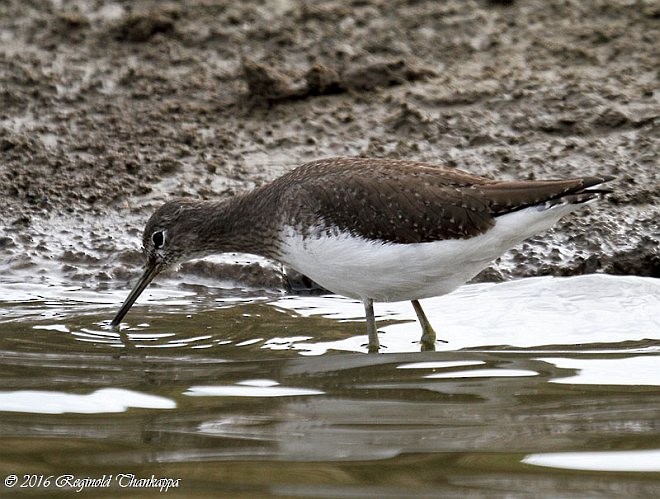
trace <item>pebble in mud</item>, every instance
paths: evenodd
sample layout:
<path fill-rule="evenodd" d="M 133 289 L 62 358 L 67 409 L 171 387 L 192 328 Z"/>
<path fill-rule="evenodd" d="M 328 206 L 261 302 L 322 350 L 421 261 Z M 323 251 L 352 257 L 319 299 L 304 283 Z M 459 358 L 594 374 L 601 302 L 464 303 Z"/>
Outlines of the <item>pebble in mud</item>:
<path fill-rule="evenodd" d="M 124 16 L 113 26 L 112 33 L 116 40 L 129 42 L 146 42 L 158 33 L 170 33 L 174 30 L 175 22 L 179 15 L 179 11 L 174 6 L 168 7 L 155 7 L 148 11 L 128 13 Z"/>

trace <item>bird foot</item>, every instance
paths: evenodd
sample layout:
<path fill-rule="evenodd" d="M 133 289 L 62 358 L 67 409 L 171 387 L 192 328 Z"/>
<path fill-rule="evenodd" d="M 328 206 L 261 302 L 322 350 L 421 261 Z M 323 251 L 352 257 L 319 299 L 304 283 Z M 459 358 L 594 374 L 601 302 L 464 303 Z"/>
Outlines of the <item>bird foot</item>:
<path fill-rule="evenodd" d="M 367 347 L 368 351 L 368 353 L 379 353 L 380 348 L 385 349 L 388 347 L 384 345 L 380 345 L 379 341 L 374 343 L 370 342 L 368 343 L 361 344 L 361 347 Z"/>
<path fill-rule="evenodd" d="M 434 351 L 436 350 L 435 345 L 434 343 L 427 343 L 422 341 L 421 344 L 421 351 Z"/>
<path fill-rule="evenodd" d="M 448 341 L 446 340 L 438 339 L 432 338 L 434 339 L 430 339 L 422 337 L 420 342 L 421 346 L 421 351 L 435 351 L 435 347 L 437 342 L 444 343 L 448 343 Z"/>

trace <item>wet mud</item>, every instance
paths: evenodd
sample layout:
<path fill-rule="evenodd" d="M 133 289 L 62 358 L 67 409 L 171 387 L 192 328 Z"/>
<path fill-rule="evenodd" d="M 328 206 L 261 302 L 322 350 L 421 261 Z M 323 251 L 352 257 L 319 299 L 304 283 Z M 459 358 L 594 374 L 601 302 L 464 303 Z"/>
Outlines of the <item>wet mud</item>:
<path fill-rule="evenodd" d="M 139 234 L 153 208 L 172 195 L 218 200 L 266 182 L 308 160 L 339 155 L 408 158 L 452 166 L 493 177 L 529 179 L 612 173 L 615 195 L 562 221 L 554 231 L 536 237 L 508 253 L 476 278 L 482 281 L 537 275 L 569 275 L 599 272 L 660 277 L 658 246 L 660 99 L 657 70 L 660 8 L 652 2 L 589 1 L 560 4 L 544 2 L 418 1 L 297 2 L 277 0 L 254 2 L 97 2 L 4 2 L 0 8 L 0 270 L 5 278 L 70 282 L 93 286 L 125 286 L 140 266 Z M 284 286 L 280 267 L 258 262 L 247 268 L 231 263 L 190 263 L 181 270 L 191 277 L 235 279 L 244 285 L 276 289 Z"/>

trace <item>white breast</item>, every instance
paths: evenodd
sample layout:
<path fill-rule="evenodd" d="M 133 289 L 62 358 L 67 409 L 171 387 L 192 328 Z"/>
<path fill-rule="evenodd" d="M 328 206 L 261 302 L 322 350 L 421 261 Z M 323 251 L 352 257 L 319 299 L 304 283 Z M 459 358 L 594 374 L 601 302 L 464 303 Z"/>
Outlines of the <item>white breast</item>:
<path fill-rule="evenodd" d="M 512 247 L 535 234 L 545 231 L 557 222 L 562 216 L 579 207 L 575 205 L 557 205 L 548 209 L 532 207 L 498 217 L 495 226 L 484 234 L 468 239 L 453 240 L 408 244 L 383 243 L 354 236 L 345 232 L 338 233 L 337 237 L 324 234 L 303 238 L 300 232 L 291 227 L 286 227 L 281 235 L 282 244 L 280 260 L 334 293 L 359 299 L 371 298 L 377 301 L 399 301 L 425 298 L 449 293 L 476 275 L 493 260 Z"/>

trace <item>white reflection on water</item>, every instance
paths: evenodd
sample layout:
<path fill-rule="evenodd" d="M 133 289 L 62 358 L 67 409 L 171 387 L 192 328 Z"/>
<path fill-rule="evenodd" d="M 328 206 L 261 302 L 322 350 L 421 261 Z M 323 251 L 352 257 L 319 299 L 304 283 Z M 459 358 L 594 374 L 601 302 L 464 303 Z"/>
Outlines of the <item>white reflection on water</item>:
<path fill-rule="evenodd" d="M 33 329 L 46 330 L 50 330 L 60 332 L 69 333 L 70 331 L 68 327 L 66 325 L 62 324 L 54 324 L 50 325 L 37 325 L 33 326 Z"/>
<path fill-rule="evenodd" d="M 536 360 L 548 362 L 560 368 L 579 369 L 579 373 L 573 376 L 549 380 L 553 383 L 606 385 L 643 385 L 660 386 L 660 358 L 656 355 L 645 355 L 626 358 L 600 359 L 554 358 L 540 358 Z"/>
<path fill-rule="evenodd" d="M 522 459 L 522 463 L 538 466 L 579 470 L 601 471 L 648 472 L 660 471 L 660 450 L 636 450 L 632 451 L 581 452 L 567 452 L 532 454 Z"/>
<path fill-rule="evenodd" d="M 295 343 L 308 340 L 313 338 L 310 336 L 295 336 L 291 337 L 277 337 L 267 340 L 262 348 L 267 348 L 273 350 L 281 350 L 292 349 Z"/>
<path fill-rule="evenodd" d="M 130 408 L 169 409 L 176 409 L 176 403 L 172 400 L 164 397 L 118 388 L 103 388 L 89 394 L 76 394 L 58 391 L 23 390 L 0 392 L 0 411 L 51 414 L 75 413 L 86 414 L 123 412 Z"/>
<path fill-rule="evenodd" d="M 434 361 L 424 362 L 408 363 L 397 366 L 398 369 L 430 369 L 443 368 L 456 367 L 477 365 L 481 365 L 485 363 L 484 361 L 475 361 L 468 360 L 464 361 Z"/>
<path fill-rule="evenodd" d="M 326 393 L 320 390 L 280 386 L 277 381 L 266 379 L 255 379 L 251 380 L 245 380 L 232 385 L 192 386 L 183 394 L 190 396 L 217 396 L 240 397 L 279 397 L 309 395 L 320 395 Z"/>
<path fill-rule="evenodd" d="M 478 369 L 476 370 L 471 370 L 452 372 L 435 373 L 424 376 L 424 378 L 434 379 L 447 378 L 467 378 L 490 377 L 514 377 L 535 376 L 539 373 L 530 370 L 508 369 Z"/>
<path fill-rule="evenodd" d="M 422 301 L 423 306 L 440 339 L 449 341 L 435 345 L 438 350 L 453 350 L 486 346 L 506 345 L 527 348 L 544 345 L 570 345 L 592 343 L 609 343 L 660 338 L 660 280 L 628 276 L 588 275 L 568 278 L 539 277 L 496 284 L 489 283 L 463 286 L 451 294 Z M 384 353 L 419 351 L 419 338 L 421 331 L 410 302 L 376 303 L 377 320 L 381 321 L 380 338 Z M 286 297 L 270 303 L 277 307 L 291 310 L 302 316 L 318 315 L 339 320 L 364 321 L 364 307 L 359 301 L 333 296 L 329 297 Z M 360 336 L 331 342 L 305 342 L 292 345 L 304 355 L 320 355 L 329 350 L 366 351 L 366 337 Z M 382 321 L 411 321 L 383 326 Z"/>

